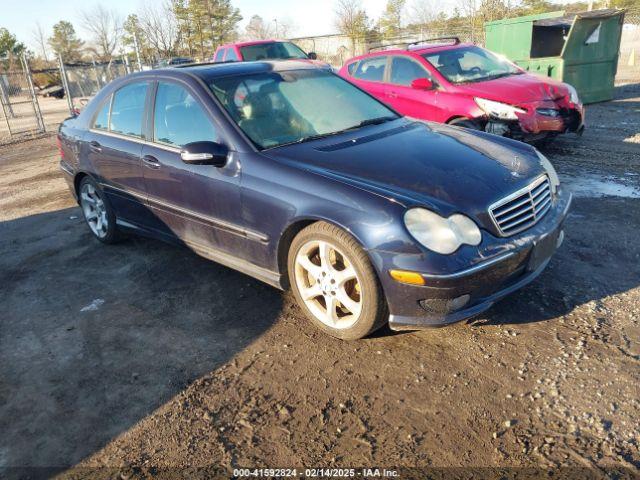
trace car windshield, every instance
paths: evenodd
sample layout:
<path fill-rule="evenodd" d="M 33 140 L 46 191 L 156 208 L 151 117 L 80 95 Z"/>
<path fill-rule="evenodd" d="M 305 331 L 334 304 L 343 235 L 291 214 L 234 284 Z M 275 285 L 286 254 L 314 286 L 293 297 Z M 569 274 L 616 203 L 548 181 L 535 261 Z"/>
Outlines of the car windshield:
<path fill-rule="evenodd" d="M 426 54 L 422 56 L 430 63 L 446 78 L 453 83 L 479 82 L 522 73 L 513 63 L 491 52 L 476 46 L 470 46 Z"/>
<path fill-rule="evenodd" d="M 236 123 L 259 148 L 268 148 L 293 143 L 298 143 L 332 135 L 373 124 L 377 124 L 398 118 L 397 114 L 347 81 L 328 71 L 313 69 L 228 76 L 211 79 L 208 85 Z"/>
<path fill-rule="evenodd" d="M 270 43 L 264 43 L 246 46 L 240 48 L 242 55 L 244 61 L 254 61 L 274 59 L 307 59 L 308 57 L 305 52 L 291 42 L 274 42 Z"/>

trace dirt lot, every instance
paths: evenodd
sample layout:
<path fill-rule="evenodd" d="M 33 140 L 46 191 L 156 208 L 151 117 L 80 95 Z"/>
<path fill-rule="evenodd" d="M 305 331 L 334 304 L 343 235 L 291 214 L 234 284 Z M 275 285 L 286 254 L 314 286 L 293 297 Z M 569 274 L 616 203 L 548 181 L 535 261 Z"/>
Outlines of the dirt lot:
<path fill-rule="evenodd" d="M 640 85 L 618 89 L 618 101 L 589 107 L 587 132 L 582 139 L 563 138 L 546 151 L 568 186 L 578 194 L 567 227 L 568 239 L 538 281 L 469 323 L 415 333 L 395 334 L 386 329 L 363 341 L 345 342 L 324 336 L 306 322 L 290 296 L 182 249 L 134 237 L 116 246 L 105 246 L 92 239 L 59 174 L 53 137 L 0 148 L 0 476 L 37 478 L 55 473 L 72 477 L 130 478 L 155 473 L 212 475 L 219 467 L 410 467 L 433 470 L 406 470 L 402 475 L 423 478 L 427 475 L 492 476 L 529 471 L 534 478 L 547 469 L 581 478 L 619 473 L 624 477 L 640 476 L 640 239 Z"/>

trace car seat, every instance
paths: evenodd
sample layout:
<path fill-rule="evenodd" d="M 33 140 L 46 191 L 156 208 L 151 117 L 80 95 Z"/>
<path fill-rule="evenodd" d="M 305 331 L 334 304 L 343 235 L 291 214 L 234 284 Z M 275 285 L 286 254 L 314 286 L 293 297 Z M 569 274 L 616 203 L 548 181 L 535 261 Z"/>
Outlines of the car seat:
<path fill-rule="evenodd" d="M 259 93 L 251 93 L 246 96 L 244 100 L 243 105 L 250 108 L 244 110 L 250 113 L 245 113 L 246 117 L 238 122 L 239 126 L 255 141 L 262 144 L 266 144 L 268 140 L 277 138 L 286 137 L 292 133 L 292 128 L 290 115 L 288 111 L 284 109 L 274 109 L 269 93 L 261 89 Z"/>
<path fill-rule="evenodd" d="M 439 65 L 438 69 L 442 74 L 448 78 L 453 78 L 457 77 L 462 74 L 461 70 L 460 65 L 458 58 L 454 55 L 440 55 L 439 61 L 440 65 Z"/>

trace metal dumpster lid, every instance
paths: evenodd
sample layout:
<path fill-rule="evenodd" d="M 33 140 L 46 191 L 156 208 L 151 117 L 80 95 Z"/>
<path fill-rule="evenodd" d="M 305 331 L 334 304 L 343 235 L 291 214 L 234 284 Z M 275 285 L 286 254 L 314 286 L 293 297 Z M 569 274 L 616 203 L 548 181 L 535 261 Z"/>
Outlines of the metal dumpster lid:
<path fill-rule="evenodd" d="M 570 14 L 559 17 L 537 20 L 533 22 L 535 26 L 570 26 L 576 18 L 608 18 L 623 14 L 626 11 L 622 9 L 601 9 L 599 10 L 587 11 Z"/>

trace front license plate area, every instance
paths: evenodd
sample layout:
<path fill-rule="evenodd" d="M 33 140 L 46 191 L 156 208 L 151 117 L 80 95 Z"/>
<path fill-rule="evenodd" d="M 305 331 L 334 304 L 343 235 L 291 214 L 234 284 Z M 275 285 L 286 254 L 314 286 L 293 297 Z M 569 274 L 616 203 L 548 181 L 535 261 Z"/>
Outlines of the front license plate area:
<path fill-rule="evenodd" d="M 529 259 L 527 270 L 530 271 L 535 271 L 555 252 L 559 231 L 555 231 L 542 239 L 534 243 Z"/>

